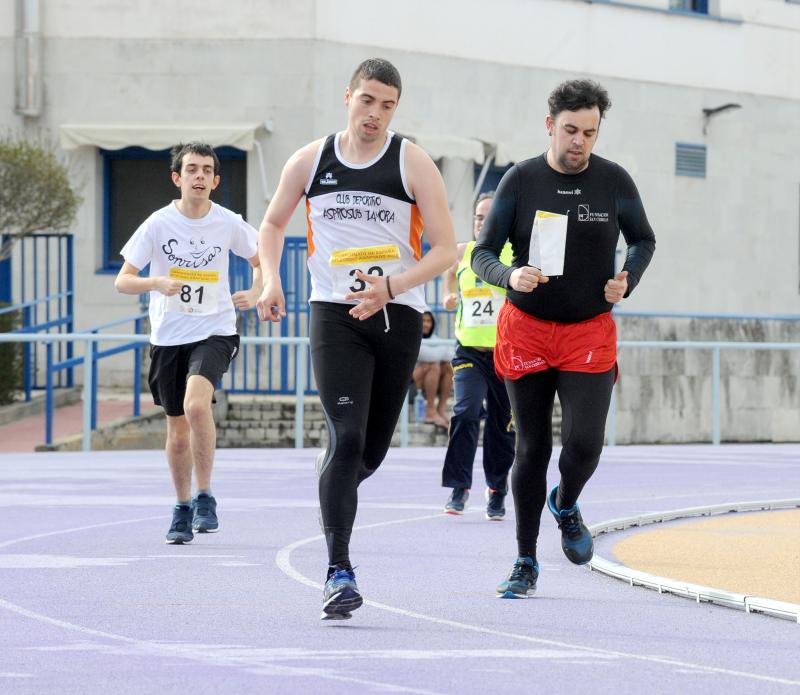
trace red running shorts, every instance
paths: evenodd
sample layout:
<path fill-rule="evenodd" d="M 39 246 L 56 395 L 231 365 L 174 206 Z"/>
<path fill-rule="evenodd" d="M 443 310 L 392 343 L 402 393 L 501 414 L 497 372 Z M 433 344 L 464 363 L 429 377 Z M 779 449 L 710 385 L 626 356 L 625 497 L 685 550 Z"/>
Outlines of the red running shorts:
<path fill-rule="evenodd" d="M 609 311 L 585 321 L 574 323 L 560 323 L 538 319 L 524 312 L 506 300 L 500 312 L 497 325 L 497 339 L 494 353 L 495 369 L 500 379 L 517 379 L 525 375 L 549 369 L 589 373 L 605 373 L 616 366 L 617 354 L 616 325 Z"/>

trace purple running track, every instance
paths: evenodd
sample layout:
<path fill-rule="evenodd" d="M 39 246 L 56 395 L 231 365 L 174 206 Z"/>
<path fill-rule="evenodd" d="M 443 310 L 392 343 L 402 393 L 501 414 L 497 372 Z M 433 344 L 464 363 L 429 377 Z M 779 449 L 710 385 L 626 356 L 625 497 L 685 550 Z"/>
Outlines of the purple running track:
<path fill-rule="evenodd" d="M 486 521 L 479 463 L 475 466 L 475 486 L 464 517 L 441 513 L 449 491 L 439 487 L 443 449 L 392 449 L 381 470 L 362 485 L 351 555 L 365 603 L 349 621 L 319 621 L 326 558 L 317 520 L 316 450 L 219 450 L 214 475 L 222 530 L 181 547 L 163 544 L 173 501 L 163 452 L 119 452 L 0 455 L 0 487 L 4 521 L 0 529 L 0 690 L 5 695 L 50 693 L 86 695 L 160 693 L 304 693 L 340 688 L 352 693 L 462 694 L 503 692 L 640 693 L 800 693 L 800 625 L 636 588 L 571 564 L 562 556 L 556 526 L 545 510 L 538 554 L 542 571 L 536 596 L 529 600 L 496 600 L 494 590 L 516 558 L 511 497 L 505 522 Z M 608 448 L 580 501 L 586 523 L 649 512 L 736 501 L 785 498 L 800 495 L 800 445 L 711 445 Z M 597 552 L 612 559 L 617 536 L 599 538 Z M 551 483 L 557 482 L 556 460 L 550 464 Z"/>

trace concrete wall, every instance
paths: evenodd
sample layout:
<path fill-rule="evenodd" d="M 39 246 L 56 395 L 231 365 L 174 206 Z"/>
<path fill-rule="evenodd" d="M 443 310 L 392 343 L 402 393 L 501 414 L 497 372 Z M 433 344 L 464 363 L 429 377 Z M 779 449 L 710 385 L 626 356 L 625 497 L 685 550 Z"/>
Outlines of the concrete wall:
<path fill-rule="evenodd" d="M 617 442 L 621 444 L 711 442 L 712 406 L 711 354 L 709 350 L 630 348 L 622 347 L 619 355 L 620 377 L 616 386 L 617 408 Z M 722 350 L 720 359 L 721 441 L 800 442 L 800 350 L 735 350 Z M 800 321 L 659 319 L 617 316 L 619 340 L 661 340 L 800 343 Z"/>
<path fill-rule="evenodd" d="M 623 307 L 631 311 L 800 314 L 800 169 L 792 146 L 800 134 L 800 7 L 777 0 L 716 0 L 717 19 L 667 13 L 668 0 L 587 3 L 580 0 L 441 0 L 435 3 L 409 0 L 401 10 L 380 4 L 368 10 L 352 0 L 194 2 L 50 0 L 41 3 L 45 110 L 35 120 L 13 113 L 13 63 L 14 3 L 0 2 L 0 127 L 56 130 L 64 123 L 157 123 L 272 122 L 273 133 L 260 132 L 269 184 L 273 191 L 285 161 L 298 146 L 344 126 L 343 90 L 353 67 L 366 56 L 383 55 L 397 64 L 404 78 L 404 93 L 393 127 L 412 136 L 459 136 L 498 144 L 518 158 L 536 155 L 548 147 L 544 123 L 547 95 L 556 83 L 575 76 L 591 75 L 609 88 L 614 105 L 602 127 L 596 152 L 624 164 L 635 178 L 658 239 L 657 255 L 642 284 Z M 97 272 L 102 254 L 102 185 L 100 159 L 94 148 L 84 147 L 70 153 L 85 200 L 76 227 L 77 328 L 130 315 L 136 310 L 135 298 L 115 295 L 111 276 Z M 450 160 L 442 163 L 460 239 L 470 238 L 468 161 Z M 674 176 L 676 141 L 708 145 L 708 175 L 705 180 Z M 248 217 L 257 226 L 265 207 L 256 152 L 248 154 Z M 733 101 L 743 107 L 714 117 L 704 134 L 702 110 Z M 126 383 L 127 359 L 100 373 L 104 383 Z M 290 224 L 290 234 L 305 234 L 300 210 Z"/>

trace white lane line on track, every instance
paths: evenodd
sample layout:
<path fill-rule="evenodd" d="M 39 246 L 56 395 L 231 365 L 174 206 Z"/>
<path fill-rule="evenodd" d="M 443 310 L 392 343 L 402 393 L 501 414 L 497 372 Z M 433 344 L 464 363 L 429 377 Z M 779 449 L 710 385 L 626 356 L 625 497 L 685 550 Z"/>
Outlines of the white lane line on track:
<path fill-rule="evenodd" d="M 312 677 L 379 688 L 389 692 L 411 693 L 415 695 L 444 695 L 440 692 L 345 676 L 321 671 L 316 668 L 309 668 L 269 665 L 269 673 L 264 674 L 265 667 L 262 662 L 222 653 L 201 653 L 199 645 L 170 645 L 159 642 L 151 642 L 86 627 L 41 614 L 0 598 L 0 608 L 30 619 L 81 634 L 125 644 L 147 654 L 165 657 L 178 657 L 210 665 L 255 669 L 259 673 L 263 675 L 286 676 L 297 677 L 301 676 Z M 0 542 L 0 549 L 26 541 L 113 526 L 162 519 L 164 515 L 100 523 L 27 536 Z"/>
<path fill-rule="evenodd" d="M 405 617 L 478 633 L 555 647 L 572 649 L 579 652 L 607 657 L 616 657 L 659 664 L 684 669 L 731 676 L 772 683 L 800 686 L 800 681 L 692 663 L 655 655 L 645 655 L 581 645 L 508 632 L 433 616 L 404 609 L 371 600 L 365 599 L 365 605 Z M 296 541 L 281 548 L 276 554 L 276 564 L 286 575 L 302 584 L 321 590 L 324 585 L 309 578 L 297 571 L 291 563 L 291 554 L 299 547 L 318 541 L 325 541 L 322 533 Z M 393 525 L 438 519 L 442 516 L 441 512 L 437 514 L 386 521 L 354 527 L 352 531 L 358 531 Z"/>
<path fill-rule="evenodd" d="M 271 663 L 266 667 L 263 662 L 224 653 L 219 651 L 207 653 L 198 650 L 209 647 L 203 645 L 181 644 L 174 645 L 137 639 L 82 626 L 34 612 L 0 598 L 0 607 L 21 616 L 84 635 L 125 644 L 144 654 L 165 657 L 177 657 L 216 666 L 242 666 L 249 669 L 255 669 L 260 675 L 287 676 L 295 677 L 308 676 L 381 688 L 389 692 L 412 693 L 418 695 L 444 695 L 437 691 L 426 690 L 323 672 L 316 668 L 309 668 L 282 666 Z"/>
<path fill-rule="evenodd" d="M 155 520 L 167 518 L 166 515 L 162 515 L 102 523 L 65 529 L 27 536 L 0 542 L 0 548 L 4 548 L 19 543 L 27 541 L 76 532 L 114 526 Z"/>

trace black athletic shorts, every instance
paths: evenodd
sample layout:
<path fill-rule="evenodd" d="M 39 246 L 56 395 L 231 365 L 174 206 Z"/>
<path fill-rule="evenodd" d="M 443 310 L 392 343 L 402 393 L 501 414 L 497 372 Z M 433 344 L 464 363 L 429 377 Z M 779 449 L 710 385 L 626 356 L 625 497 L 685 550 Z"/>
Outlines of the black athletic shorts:
<path fill-rule="evenodd" d="M 215 387 L 227 371 L 232 360 L 238 352 L 240 341 L 239 335 L 234 334 L 229 336 L 212 336 L 202 341 L 176 346 L 163 346 L 151 345 L 150 352 L 151 362 L 148 380 L 155 404 L 162 406 L 168 416 L 184 416 L 183 404 L 188 376 L 201 375 L 208 379 Z"/>

